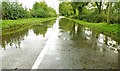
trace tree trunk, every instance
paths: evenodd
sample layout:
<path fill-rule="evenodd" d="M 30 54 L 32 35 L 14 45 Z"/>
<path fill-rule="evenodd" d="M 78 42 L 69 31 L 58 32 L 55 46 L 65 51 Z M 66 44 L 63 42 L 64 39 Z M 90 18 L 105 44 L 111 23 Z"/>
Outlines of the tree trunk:
<path fill-rule="evenodd" d="M 112 2 L 109 2 L 108 12 L 107 23 L 110 24 L 111 18 L 112 6 Z"/>
<path fill-rule="evenodd" d="M 76 15 L 76 9 L 77 8 L 73 9 L 74 15 Z"/>
<path fill-rule="evenodd" d="M 103 2 L 97 3 L 99 2 L 95 2 L 97 6 L 98 11 L 99 15 L 101 13 L 102 3 Z"/>
<path fill-rule="evenodd" d="M 105 10 L 105 14 L 107 14 L 108 9 L 109 5 L 109 3 L 107 3 L 107 6 Z"/>

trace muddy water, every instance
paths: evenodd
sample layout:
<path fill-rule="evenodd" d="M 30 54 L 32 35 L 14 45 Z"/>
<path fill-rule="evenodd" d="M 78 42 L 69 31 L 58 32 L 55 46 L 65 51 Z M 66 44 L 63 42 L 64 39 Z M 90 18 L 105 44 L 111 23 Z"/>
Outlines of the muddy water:
<path fill-rule="evenodd" d="M 48 54 L 47 52 L 45 58 L 43 58 L 43 64 L 39 67 L 42 68 L 60 68 L 67 69 L 74 68 L 79 69 L 88 68 L 86 69 L 95 68 L 105 68 L 103 69 L 110 68 L 114 68 L 114 69 L 118 68 L 118 56 L 120 48 L 120 43 L 118 39 L 112 38 L 97 31 L 91 29 L 87 27 L 83 27 L 82 25 L 76 23 L 76 22 L 68 20 L 64 18 L 58 18 L 55 23 L 52 21 L 44 22 L 44 23 L 39 25 L 35 25 L 29 28 L 22 30 L 19 32 L 7 35 L 2 36 L 2 41 L 1 45 L 3 50 L 5 53 L 3 57 L 7 61 L 8 61 L 6 55 L 7 55 L 8 57 L 10 52 L 10 55 L 16 54 L 22 49 L 25 51 L 34 50 L 39 48 L 39 47 L 43 48 L 46 43 L 49 39 L 49 36 L 54 34 L 57 36 L 53 39 L 58 41 L 52 42 L 50 43 L 55 43 L 54 46 L 52 44 L 51 46 L 54 47 L 57 53 L 51 51 L 51 49 L 48 50 Z M 55 64 L 52 59 L 54 58 L 55 57 L 58 63 Z M 6 65 L 8 63 L 4 64 L 3 63 L 3 68 L 7 68 Z M 48 56 L 48 55 L 52 54 L 50 53 L 52 52 L 54 56 Z M 60 57 L 56 57 L 56 54 L 60 55 L 58 56 Z M 48 65 L 46 65 L 44 63 L 45 61 Z M 53 33 L 53 31 L 56 31 L 56 33 Z M 12 51 L 14 52 L 16 53 L 12 53 Z M 55 66 L 58 65 L 58 67 Z M 11 62 L 10 65 L 12 64 Z M 15 65 L 18 66 L 20 65 Z M 9 67 L 12 68 L 14 67 Z M 23 68 L 25 67 L 20 67 Z M 50 59 L 51 57 L 51 61 Z M 17 57 L 16 58 L 17 60 Z M 72 64 L 69 64 L 70 63 Z M 50 65 L 51 64 L 53 65 Z"/>

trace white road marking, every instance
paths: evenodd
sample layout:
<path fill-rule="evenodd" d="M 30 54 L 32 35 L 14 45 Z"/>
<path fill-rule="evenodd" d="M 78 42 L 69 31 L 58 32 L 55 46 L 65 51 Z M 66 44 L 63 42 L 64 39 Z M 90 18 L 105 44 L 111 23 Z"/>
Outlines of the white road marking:
<path fill-rule="evenodd" d="M 38 69 L 40 65 L 42 60 L 48 49 L 51 45 L 52 44 L 54 43 L 56 38 L 58 35 L 59 29 L 58 31 L 59 26 L 58 23 L 58 19 L 57 19 L 55 24 L 53 26 L 54 31 L 53 31 L 52 35 L 51 35 L 46 43 L 46 44 L 41 52 L 38 57 L 31 69 L 31 70 L 34 69 Z"/>

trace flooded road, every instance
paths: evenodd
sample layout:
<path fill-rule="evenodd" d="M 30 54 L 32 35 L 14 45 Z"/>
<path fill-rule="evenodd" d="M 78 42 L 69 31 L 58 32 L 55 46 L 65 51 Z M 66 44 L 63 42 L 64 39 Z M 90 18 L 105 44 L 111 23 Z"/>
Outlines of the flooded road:
<path fill-rule="evenodd" d="M 2 68 L 5 69 L 50 69 L 112 69 L 117 69 L 118 67 L 118 56 L 120 47 L 120 43 L 119 40 L 115 39 L 91 29 L 78 24 L 76 22 L 63 18 L 59 18 L 56 20 L 45 22 L 39 25 L 35 25 L 33 26 L 20 31 L 20 32 L 15 33 L 7 35 L 2 36 L 2 44 L 1 42 L 2 50 Z"/>

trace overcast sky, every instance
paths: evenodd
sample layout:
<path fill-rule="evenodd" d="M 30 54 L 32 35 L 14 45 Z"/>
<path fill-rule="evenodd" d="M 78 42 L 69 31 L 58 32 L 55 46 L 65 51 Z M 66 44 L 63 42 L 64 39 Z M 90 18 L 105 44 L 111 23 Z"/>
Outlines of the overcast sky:
<path fill-rule="evenodd" d="M 32 7 L 35 2 L 44 1 L 42 0 L 17 0 L 20 4 L 21 2 L 24 8 L 26 6 L 28 8 L 32 8 Z M 44 0 L 47 4 L 49 6 L 55 9 L 57 13 L 59 12 L 58 8 L 59 10 L 59 1 L 57 0 Z M 12 1 L 17 1 L 15 0 L 9 0 Z"/>

